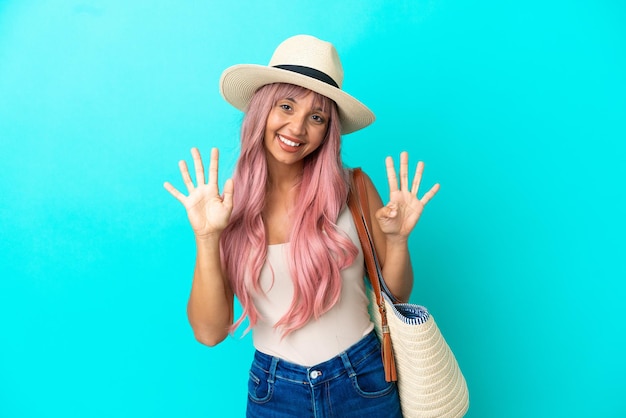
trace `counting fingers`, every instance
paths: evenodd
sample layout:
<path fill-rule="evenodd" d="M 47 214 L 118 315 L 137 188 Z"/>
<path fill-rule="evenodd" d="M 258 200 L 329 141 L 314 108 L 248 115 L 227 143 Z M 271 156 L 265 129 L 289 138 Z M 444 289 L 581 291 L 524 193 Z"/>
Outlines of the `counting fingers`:
<path fill-rule="evenodd" d="M 400 155 L 400 190 L 404 191 L 408 191 L 408 153 L 403 151 Z"/>
<path fill-rule="evenodd" d="M 417 196 L 421 182 L 423 172 L 424 168 L 424 164 L 421 160 L 417 165 L 412 185 L 411 192 L 413 195 Z"/>
<path fill-rule="evenodd" d="M 409 170 L 408 153 L 404 151 L 400 155 L 400 171 L 399 188 L 398 185 L 398 180 L 392 157 L 387 157 L 385 161 L 390 192 L 393 193 L 397 191 L 405 192 L 409 192 L 408 183 L 409 185 L 409 178 L 408 174 Z M 425 166 L 423 161 L 419 161 L 416 167 L 414 177 L 411 184 L 410 193 L 422 203 L 422 205 L 426 205 L 439 190 L 440 184 L 435 184 L 420 200 L 418 197 L 419 190 L 421 183 Z"/>
<path fill-rule="evenodd" d="M 437 182 L 420 200 L 420 201 L 424 207 L 431 199 L 432 199 L 439 190 L 440 186 Z"/>
<path fill-rule="evenodd" d="M 163 186 L 171 195 L 179 201 L 179 202 L 184 203 L 185 195 L 184 195 L 174 187 L 171 183 L 167 182 L 164 182 Z"/>
<path fill-rule="evenodd" d="M 385 160 L 387 176 L 388 180 L 389 188 L 390 192 L 392 193 L 398 190 L 398 186 L 397 177 L 392 157 L 388 156 Z"/>
<path fill-rule="evenodd" d="M 213 186 L 217 188 L 218 182 L 218 176 L 219 156 L 219 152 L 217 148 L 212 148 L 210 158 L 208 184 Z"/>
<path fill-rule="evenodd" d="M 180 161 L 179 162 L 179 167 L 182 178 L 185 185 L 189 193 L 191 193 L 195 188 L 188 169 L 187 163 L 183 160 L 182 160 Z"/>
<path fill-rule="evenodd" d="M 200 153 L 198 149 L 194 147 L 191 151 L 192 157 L 194 164 L 195 171 L 196 177 L 196 182 L 197 186 L 203 185 L 205 182 L 204 169 Z"/>

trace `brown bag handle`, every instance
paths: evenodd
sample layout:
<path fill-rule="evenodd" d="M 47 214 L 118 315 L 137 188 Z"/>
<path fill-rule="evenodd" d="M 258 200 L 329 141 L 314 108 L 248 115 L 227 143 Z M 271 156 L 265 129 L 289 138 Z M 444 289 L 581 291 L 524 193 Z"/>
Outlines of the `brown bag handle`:
<path fill-rule="evenodd" d="M 368 198 L 362 170 L 356 167 L 352 172 L 352 182 L 349 196 L 348 205 L 353 217 L 363 252 L 367 273 L 376 297 L 376 301 L 381 317 L 382 349 L 382 356 L 385 373 L 385 378 L 387 382 L 397 381 L 397 375 L 390 333 L 387 321 L 387 314 L 381 288 L 381 281 L 384 281 L 376 253 L 372 237 L 370 233 L 372 224 L 370 215 Z"/>

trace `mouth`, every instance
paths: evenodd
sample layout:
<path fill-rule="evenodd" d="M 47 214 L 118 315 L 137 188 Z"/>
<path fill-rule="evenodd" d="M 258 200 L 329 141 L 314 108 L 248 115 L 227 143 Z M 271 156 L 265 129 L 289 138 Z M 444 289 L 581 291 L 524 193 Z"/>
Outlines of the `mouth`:
<path fill-rule="evenodd" d="M 282 143 L 287 145 L 291 147 L 298 147 L 302 144 L 290 140 L 286 138 L 281 135 L 278 135 L 278 138 Z"/>

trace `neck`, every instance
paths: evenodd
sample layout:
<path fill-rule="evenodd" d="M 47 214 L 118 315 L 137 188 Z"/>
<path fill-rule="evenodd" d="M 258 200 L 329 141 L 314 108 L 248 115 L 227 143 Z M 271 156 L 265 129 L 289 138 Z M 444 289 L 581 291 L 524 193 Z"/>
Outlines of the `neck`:
<path fill-rule="evenodd" d="M 289 193 L 297 189 L 302 177 L 303 168 L 303 164 L 283 164 L 275 162 L 270 164 L 268 161 L 268 191 L 272 192 Z"/>
<path fill-rule="evenodd" d="M 274 244 L 288 242 L 290 236 L 293 223 L 293 215 L 297 202 L 299 191 L 299 185 L 302 175 L 302 170 L 294 170 L 290 165 L 281 170 L 273 169 L 269 169 L 265 206 L 263 210 L 263 219 L 265 224 L 268 244 Z"/>
<path fill-rule="evenodd" d="M 283 173 L 277 176 L 270 174 L 267 185 L 269 194 L 274 196 L 278 195 L 289 196 L 293 195 L 297 192 L 300 182 L 302 173 L 300 172 L 296 174 Z"/>

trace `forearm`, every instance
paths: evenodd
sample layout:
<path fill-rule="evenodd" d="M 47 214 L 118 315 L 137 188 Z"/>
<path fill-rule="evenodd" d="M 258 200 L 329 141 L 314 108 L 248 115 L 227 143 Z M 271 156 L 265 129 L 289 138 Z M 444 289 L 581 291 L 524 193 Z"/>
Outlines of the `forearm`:
<path fill-rule="evenodd" d="M 403 302 L 408 301 L 413 287 L 413 271 L 407 242 L 402 240 L 397 241 L 388 239 L 386 241 L 386 252 L 384 264 L 382 267 L 383 275 L 386 285 L 394 296 Z"/>
<path fill-rule="evenodd" d="M 408 160 L 408 153 L 402 152 L 400 158 L 400 177 L 397 177 L 392 157 L 386 157 L 387 177 L 389 182 L 390 194 L 389 203 L 384 206 L 371 180 L 364 175 L 367 192 L 370 217 L 378 222 L 372 222 L 372 235 L 376 249 L 380 259 L 386 284 L 392 294 L 402 301 L 408 301 L 413 285 L 413 273 L 408 246 L 408 238 L 418 221 L 426 204 L 439 191 L 439 184 L 435 184 L 420 200 L 417 196 L 424 166 L 422 162 L 418 162 L 413 181 L 409 189 Z M 398 179 L 401 184 L 398 188 Z"/>
<path fill-rule="evenodd" d="M 187 309 L 188 319 L 198 341 L 209 346 L 214 346 L 223 340 L 228 334 L 228 330 L 233 321 L 233 294 L 227 279 L 222 273 L 219 248 L 219 236 L 196 241 L 197 253 L 192 287 Z"/>

